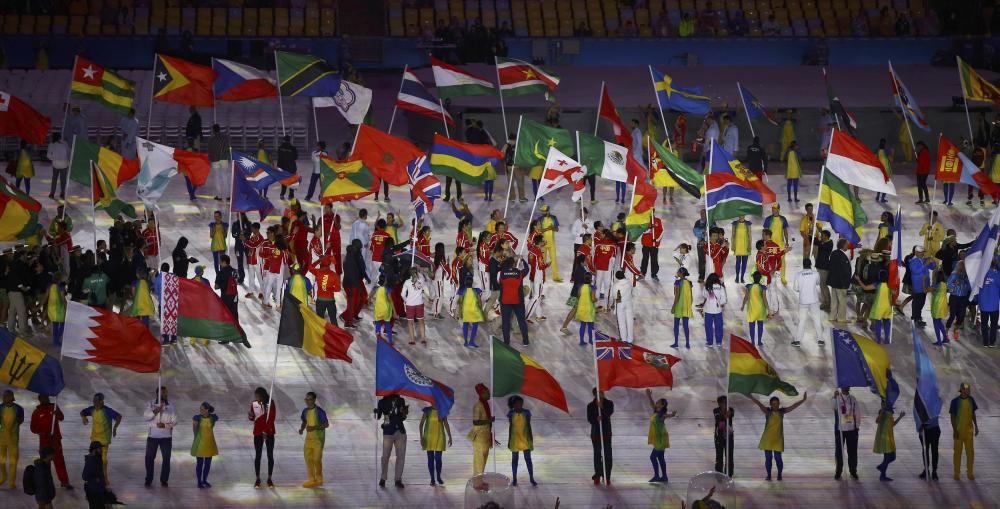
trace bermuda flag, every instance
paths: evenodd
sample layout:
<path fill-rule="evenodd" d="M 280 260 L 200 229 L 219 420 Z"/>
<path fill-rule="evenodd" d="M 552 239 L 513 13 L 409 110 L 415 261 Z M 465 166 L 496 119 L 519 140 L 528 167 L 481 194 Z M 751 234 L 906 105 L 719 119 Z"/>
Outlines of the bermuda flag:
<path fill-rule="evenodd" d="M 893 291 L 894 296 L 898 294 L 900 286 L 900 272 L 902 256 L 902 230 L 901 207 L 897 206 L 897 211 L 892 229 L 893 241 L 892 239 L 891 254 L 889 268 L 889 278 L 888 282 L 890 287 Z"/>
<path fill-rule="evenodd" d="M 586 172 L 580 164 L 554 147 L 550 147 L 536 198 L 539 198 L 567 184 L 572 184 L 573 190 L 572 200 L 578 202 L 582 197 L 585 187 L 585 178 Z"/>
<path fill-rule="evenodd" d="M 453 118 L 443 108 L 440 102 L 420 81 L 412 71 L 405 69 L 396 102 L 396 107 L 436 119 L 444 118 L 449 125 L 455 125 Z"/>
<path fill-rule="evenodd" d="M 451 65 L 432 57 L 432 69 L 438 94 L 442 98 L 479 95 L 492 95 L 496 93 L 494 85 L 490 81 L 472 74 L 456 66 Z"/>
<path fill-rule="evenodd" d="M 67 301 L 65 328 L 61 353 L 63 357 L 74 358 L 94 363 L 119 367 L 141 373 L 157 372 L 160 368 L 161 345 L 159 340 L 151 334 L 149 329 L 139 318 L 129 317 L 107 310 L 93 307 L 72 301 Z"/>
<path fill-rule="evenodd" d="M 990 219 L 966 253 L 964 263 L 971 285 L 970 301 L 978 295 L 984 282 L 985 276 L 995 256 L 1000 228 L 1000 206 L 992 214 Z"/>
<path fill-rule="evenodd" d="M 242 101 L 277 96 L 277 89 L 276 82 L 265 71 L 233 61 L 221 59 L 212 59 L 212 68 L 218 74 L 213 84 L 215 98 L 220 101 Z"/>
<path fill-rule="evenodd" d="M 875 154 L 854 137 L 842 131 L 834 130 L 831 136 L 831 146 L 826 162 L 826 168 L 847 184 L 856 186 L 873 191 L 896 196 L 896 190 L 886 170 Z"/>
<path fill-rule="evenodd" d="M 523 61 L 497 57 L 496 63 L 501 93 L 504 97 L 516 96 L 537 93 L 549 94 L 555 91 L 560 81 L 558 76 L 539 67 Z"/>
<path fill-rule="evenodd" d="M 439 179 L 431 173 L 428 157 L 420 156 L 409 163 L 407 169 L 409 181 L 411 201 L 418 221 L 427 213 L 431 211 L 435 200 L 441 196 L 441 184 Z"/>
<path fill-rule="evenodd" d="M 889 66 L 889 72 L 893 95 L 896 103 L 905 113 L 908 118 L 920 129 L 926 132 L 930 132 L 930 126 L 919 107 L 916 103 L 906 87 L 895 72 L 890 61 Z"/>

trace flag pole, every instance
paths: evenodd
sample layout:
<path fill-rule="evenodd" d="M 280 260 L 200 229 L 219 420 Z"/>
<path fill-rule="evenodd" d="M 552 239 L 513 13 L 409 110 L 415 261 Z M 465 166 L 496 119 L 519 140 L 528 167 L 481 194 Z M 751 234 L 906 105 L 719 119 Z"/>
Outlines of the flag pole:
<path fill-rule="evenodd" d="M 497 86 L 499 100 L 501 109 L 501 115 L 504 127 L 505 139 L 509 139 L 509 134 L 507 122 L 503 97 L 502 83 L 500 77 L 499 72 L 498 59 L 495 55 L 494 59 L 495 71 L 496 69 L 498 88 Z M 519 130 L 520 128 L 520 120 L 519 122 Z"/>
<path fill-rule="evenodd" d="M 518 253 L 519 256 L 523 255 L 523 254 L 528 243 L 530 231 L 531 223 L 531 219 L 536 209 L 537 203 L 540 196 L 536 193 L 531 210 L 528 217 L 528 224 L 524 237 L 521 237 L 525 240 L 521 244 Z"/>
<path fill-rule="evenodd" d="M 583 199 L 582 196 L 579 202 L 580 207 L 580 211 L 581 225 L 585 220 Z M 580 154 L 579 131 L 575 131 L 576 151 L 578 158 Z M 526 243 L 530 242 L 530 239 L 526 237 L 525 240 Z M 528 218 L 530 228 L 531 217 Z M 586 179 L 586 175 L 584 178 Z M 596 127 L 595 130 L 596 133 Z M 596 183 L 596 177 L 595 180 Z"/>
<path fill-rule="evenodd" d="M 286 131 L 285 127 L 285 123 L 283 105 L 281 86 L 280 73 L 280 68 L 278 64 L 277 51 L 274 51 L 273 54 L 275 65 L 275 69 L 277 85 L 278 90 L 277 91 L 279 106 L 279 113 L 281 120 L 282 132 L 283 137 Z"/>
<path fill-rule="evenodd" d="M 629 201 L 629 214 L 631 214 L 634 207 L 634 200 L 636 192 L 637 180 L 637 176 L 634 176 L 632 182 L 632 190 L 631 197 Z M 622 255 L 620 268 L 624 267 L 625 254 L 623 250 Z M 626 234 L 626 247 L 628 242 L 628 237 Z M 627 229 L 627 215 L 626 217 L 626 231 Z M 627 156 L 631 158 L 631 155 Z"/>
<path fill-rule="evenodd" d="M 402 87 L 405 80 L 405 75 L 408 70 L 408 65 L 404 65 L 404 71 L 401 80 L 398 92 L 397 93 L 397 98 L 394 104 L 392 113 L 388 127 L 387 134 L 391 134 L 392 128 L 394 124 L 394 120 L 398 109 L 398 101 L 399 93 L 401 93 Z"/>
<path fill-rule="evenodd" d="M 490 410 L 490 416 L 494 415 L 493 405 L 494 391 L 494 348 L 493 344 L 495 340 L 495 336 L 490 336 L 490 396 L 489 400 Z M 495 436 L 493 423 L 490 427 L 491 428 L 490 447 L 493 464 L 493 471 L 497 472 L 496 461 L 496 448 L 494 445 L 494 436 Z"/>
<path fill-rule="evenodd" d="M 513 169 L 508 169 L 508 187 L 503 216 L 506 220 L 510 199 L 513 175 Z M 517 149 L 520 139 L 520 132 L 523 120 L 523 115 L 519 116 L 518 129 L 516 134 L 514 151 L 515 155 L 515 164 L 516 162 Z M 536 202 L 537 200 L 537 193 L 536 195 Z M 530 222 L 530 215 L 529 217 L 529 224 Z"/>
<path fill-rule="evenodd" d="M 658 111 L 664 128 L 664 133 L 668 143 L 668 148 L 673 152 L 670 133 L 668 128 L 660 99 L 655 87 L 656 81 L 653 75 L 653 69 L 650 64 L 648 67 L 653 88 L 658 107 Z"/>
<path fill-rule="evenodd" d="M 450 139 L 450 135 L 448 125 L 447 118 L 447 114 L 443 105 L 443 101 L 439 98 L 438 100 L 441 111 L 442 120 L 444 125 L 444 129 L 446 134 L 446 137 Z"/>
<path fill-rule="evenodd" d="M 91 180 L 90 193 L 89 197 L 92 207 L 93 238 L 95 254 L 97 251 L 97 240 L 96 209 L 96 204 L 94 198 L 94 186 L 96 185 L 95 176 L 95 164 L 91 159 L 90 164 L 90 174 Z"/>
<path fill-rule="evenodd" d="M 707 178 L 711 173 L 713 161 L 715 141 L 713 137 L 710 142 L 709 164 L 705 176 L 705 191 L 703 195 L 706 219 L 705 220 L 705 241 L 707 245 L 707 251 L 708 259 L 706 259 L 706 273 L 708 268 L 708 264 L 712 263 L 711 256 L 711 252 L 710 231 L 712 222 L 710 216 L 707 197 L 708 191 L 708 185 Z"/>
<path fill-rule="evenodd" d="M 963 98 L 963 104 L 969 132 L 969 137 L 970 145 L 975 149 L 975 144 L 973 130 L 971 122 L 971 119 L 968 108 L 968 102 L 966 94 L 966 86 L 961 68 L 962 70 L 962 60 L 956 53 L 956 60 L 960 81 Z"/>
<path fill-rule="evenodd" d="M 603 103 L 604 92 L 606 87 L 606 82 L 602 80 L 601 87 L 599 95 L 599 99 L 597 107 L 595 122 L 594 132 L 593 133 L 595 137 L 597 135 L 600 122 L 600 114 Z"/>
<path fill-rule="evenodd" d="M 63 107 L 63 116 L 60 133 L 63 138 L 65 138 L 65 125 L 70 107 L 70 101 L 72 90 L 72 83 L 76 77 L 71 75 L 71 80 L 70 84 L 67 88 L 66 97 Z M 74 73 L 78 62 L 78 55 L 75 54 L 72 69 Z"/>
<path fill-rule="evenodd" d="M 233 230 L 233 222 L 232 222 L 235 193 L 235 162 L 233 159 L 231 146 L 230 149 L 230 188 L 230 193 L 227 230 L 226 235 L 226 250 L 227 256 L 230 252 L 229 244 L 230 246 L 229 238 L 230 234 Z M 235 250 L 235 241 L 233 246 Z"/>
<path fill-rule="evenodd" d="M 150 140 L 152 112 L 156 77 L 155 74 L 156 64 L 159 58 L 158 53 L 154 53 L 154 60 L 152 68 L 154 76 L 153 77 L 154 82 L 151 83 L 147 114 L 146 133 L 146 139 Z"/>
<path fill-rule="evenodd" d="M 753 124 L 748 111 L 740 81 L 737 82 L 738 91 L 743 107 L 751 134 L 752 138 L 756 136 Z"/>
<path fill-rule="evenodd" d="M 609 477 L 607 470 L 607 457 L 604 445 L 603 426 L 603 399 L 601 396 L 601 392 L 599 373 L 599 366 L 596 353 L 596 343 L 591 343 L 594 368 L 595 386 L 597 393 L 595 396 L 595 404 L 597 411 L 597 416 L 599 436 L 598 439 L 600 443 L 601 453 L 601 461 L 600 465 L 603 475 L 605 483 L 607 486 Z"/>
<path fill-rule="evenodd" d="M 320 234 L 322 254 L 321 257 L 322 258 L 327 256 L 326 247 L 326 238 L 325 215 L 325 209 L 321 199 L 320 200 L 320 227 L 321 225 Z"/>
<path fill-rule="evenodd" d="M 894 224 L 894 228 L 898 230 L 894 236 L 892 243 L 898 243 L 902 235 L 902 225 L 900 221 L 900 224 Z M 892 321 L 891 319 L 890 324 L 890 328 L 888 334 L 888 344 L 892 343 L 893 330 Z M 893 220 L 897 217 L 901 217 L 901 205 L 897 202 L 897 213 Z M 904 267 L 897 266 L 897 274 Z M 903 256 L 900 251 L 897 256 Z M 893 311 L 893 319 L 895 316 L 895 309 Z M 890 257 L 890 266 L 892 262 L 891 254 Z M 890 246 L 890 254 L 893 250 Z M 893 304 L 895 308 L 895 302 L 893 300 Z M 903 262 L 900 259 L 898 263 Z M 891 290 L 890 288 L 890 299 L 891 297 Z M 899 238 L 896 238 L 897 234 Z"/>
<path fill-rule="evenodd" d="M 320 140 L 320 136 L 318 124 L 318 119 L 315 105 L 310 98 L 310 102 L 313 120 L 314 126 L 314 131 L 316 138 L 317 144 Z"/>
<path fill-rule="evenodd" d="M 814 216 L 810 240 L 812 246 L 816 246 L 814 240 L 816 236 L 818 224 L 818 211 L 820 207 L 820 202 L 822 195 L 822 189 L 826 168 L 826 160 L 829 156 L 830 151 L 832 148 L 832 143 L 835 132 L 830 134 L 831 135 L 827 150 L 827 154 L 823 164 L 821 167 L 821 171 L 815 210 L 817 211 L 815 216 Z M 806 256 L 811 259 L 812 258 L 811 253 L 806 253 Z M 802 242 L 806 242 L 804 238 Z"/>
<path fill-rule="evenodd" d="M 888 64 L 894 87 L 896 91 L 896 98 L 898 98 L 898 103 L 904 122 L 911 145 L 911 150 L 916 161 L 917 155 L 915 143 L 909 123 L 909 118 L 903 106 L 901 98 L 902 98 L 900 90 L 900 83 L 892 65 L 891 60 L 889 60 Z"/>

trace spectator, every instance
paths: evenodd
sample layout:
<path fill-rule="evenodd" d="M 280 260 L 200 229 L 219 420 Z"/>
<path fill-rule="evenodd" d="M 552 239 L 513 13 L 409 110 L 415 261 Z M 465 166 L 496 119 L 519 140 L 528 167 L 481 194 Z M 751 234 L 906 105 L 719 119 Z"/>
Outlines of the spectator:
<path fill-rule="evenodd" d="M 187 148 L 197 151 L 200 150 L 200 143 L 202 136 L 202 120 L 195 106 L 191 106 L 189 109 L 190 115 L 185 128 L 185 136 Z"/>
<path fill-rule="evenodd" d="M 293 174 L 297 174 L 297 165 L 298 153 L 296 147 L 290 142 L 290 136 L 283 136 L 282 143 L 278 146 L 277 162 L 280 169 Z M 294 189 L 290 189 L 286 186 L 282 184 L 279 198 L 284 201 L 287 190 L 289 200 L 294 200 Z"/>
<path fill-rule="evenodd" d="M 678 33 L 679 37 L 690 37 L 694 34 L 696 26 L 695 21 L 689 12 L 684 12 L 678 29 Z"/>
<path fill-rule="evenodd" d="M 775 16 L 772 14 L 768 16 L 767 20 L 762 23 L 761 27 L 762 33 L 766 36 L 776 36 L 780 35 L 780 26 L 776 21 Z"/>
<path fill-rule="evenodd" d="M 636 37 L 638 34 L 636 28 L 631 20 L 626 20 L 623 26 L 619 31 L 619 35 L 623 37 Z"/>
<path fill-rule="evenodd" d="M 880 12 L 878 23 L 879 29 L 879 35 L 885 37 L 890 37 L 895 35 L 895 21 L 888 6 L 883 6 Z"/>
<path fill-rule="evenodd" d="M 654 22 L 653 26 L 654 34 L 660 37 L 668 37 L 672 35 L 672 27 L 666 11 L 662 11 Z"/>
<path fill-rule="evenodd" d="M 711 0 L 705 4 L 705 9 L 698 14 L 697 27 L 698 32 L 703 35 L 707 35 L 711 36 L 716 34 L 719 27 L 719 19 L 718 12 L 715 10 Z"/>
<path fill-rule="evenodd" d="M 749 24 L 742 10 L 737 10 L 733 18 L 729 24 L 730 34 L 736 36 L 745 36 L 749 31 Z"/>

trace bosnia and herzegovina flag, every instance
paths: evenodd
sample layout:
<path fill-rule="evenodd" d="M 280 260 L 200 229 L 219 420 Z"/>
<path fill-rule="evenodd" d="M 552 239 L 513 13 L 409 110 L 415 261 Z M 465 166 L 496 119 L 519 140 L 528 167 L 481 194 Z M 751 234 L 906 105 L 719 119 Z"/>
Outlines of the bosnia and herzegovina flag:
<path fill-rule="evenodd" d="M 376 339 L 376 396 L 386 396 L 395 394 L 425 401 L 433 405 L 441 417 L 447 417 L 454 404 L 454 391 L 449 387 L 424 375 L 402 354 L 392 346 L 382 339 Z"/>
<path fill-rule="evenodd" d="M 377 182 L 372 173 L 362 160 L 357 158 L 351 159 L 341 162 L 327 156 L 320 156 L 320 171 L 321 189 L 320 202 L 325 203 L 355 200 L 372 193 Z"/>
<path fill-rule="evenodd" d="M 58 360 L 5 329 L 0 329 L 0 382 L 18 388 L 41 394 L 52 396 L 58 395 L 64 388 L 63 370 Z"/>
<path fill-rule="evenodd" d="M 12 241 L 23 240 L 33 235 L 39 230 L 38 219 L 38 213 L 41 208 L 41 204 L 16 188 L 10 186 L 5 179 L 0 178 L 0 241 Z"/>
<path fill-rule="evenodd" d="M 352 360 L 348 353 L 353 340 L 351 334 L 322 318 L 290 292 L 286 292 L 282 307 L 277 340 L 277 344 L 299 348 L 311 355 L 322 358 L 342 360 L 351 364 Z"/>
<path fill-rule="evenodd" d="M 497 149 L 490 145 L 482 145 L 458 142 L 435 133 L 429 156 L 429 160 L 432 173 L 439 176 L 451 177 L 464 184 L 473 185 L 480 185 L 484 180 L 496 178 L 496 170 L 503 159 L 503 154 Z"/>
<path fill-rule="evenodd" d="M 517 393 L 534 398 L 549 404 L 568 413 L 568 407 L 564 391 L 561 386 L 547 370 L 533 359 L 501 341 L 495 335 L 492 339 L 493 375 L 493 397 L 501 397 Z"/>
<path fill-rule="evenodd" d="M 797 388 L 782 380 L 768 362 L 763 359 L 760 353 L 753 344 L 735 335 L 731 335 L 730 345 L 729 378 L 728 392 L 747 395 L 754 394 L 769 395 L 776 391 L 781 392 L 789 396 L 797 396 Z"/>
<path fill-rule="evenodd" d="M 846 330 L 834 328 L 831 333 L 834 347 L 837 387 L 869 387 L 872 392 L 885 399 L 891 409 L 899 395 L 899 387 L 892 374 L 888 354 L 884 348 L 869 338 Z"/>
<path fill-rule="evenodd" d="M 827 221 L 834 231 L 854 244 L 860 244 L 860 229 L 868 222 L 868 218 L 856 195 L 851 188 L 831 172 L 823 172 L 823 178 L 821 183 L 819 205 L 816 217 L 818 221 Z"/>

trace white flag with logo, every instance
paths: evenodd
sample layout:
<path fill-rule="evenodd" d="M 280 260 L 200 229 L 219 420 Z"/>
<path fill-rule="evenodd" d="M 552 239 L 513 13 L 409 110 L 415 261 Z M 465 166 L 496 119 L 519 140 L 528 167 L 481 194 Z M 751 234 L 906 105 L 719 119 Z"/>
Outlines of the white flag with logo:
<path fill-rule="evenodd" d="M 356 125 L 362 123 L 370 107 L 372 99 L 372 90 L 345 80 L 341 80 L 341 86 L 334 97 L 312 97 L 312 103 L 314 108 L 335 107 L 351 125 Z"/>

